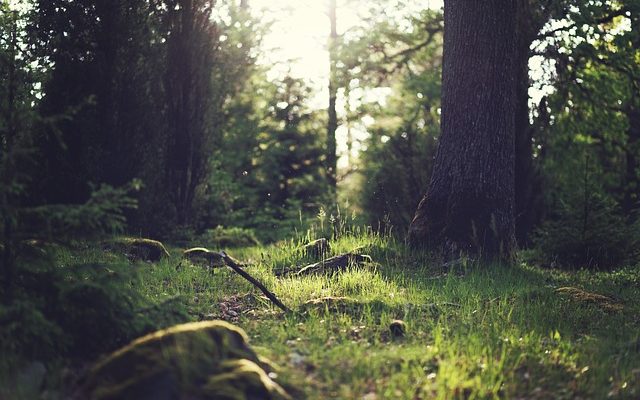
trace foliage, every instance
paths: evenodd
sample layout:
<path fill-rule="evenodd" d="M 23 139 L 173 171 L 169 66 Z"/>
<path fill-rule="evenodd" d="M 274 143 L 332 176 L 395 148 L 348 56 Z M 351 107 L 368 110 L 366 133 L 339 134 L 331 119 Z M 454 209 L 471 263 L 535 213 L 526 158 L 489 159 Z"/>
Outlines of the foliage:
<path fill-rule="evenodd" d="M 597 193 L 590 193 L 587 198 L 575 199 L 571 201 L 561 201 L 556 209 L 551 212 L 547 220 L 538 228 L 534 240 L 535 251 L 546 265 L 565 267 L 596 269 L 609 269 L 638 262 L 638 255 L 636 250 L 640 236 L 637 225 L 630 225 L 626 222 L 625 217 L 612 199 Z"/>
<path fill-rule="evenodd" d="M 631 251 L 637 239 L 636 225 L 638 165 L 638 99 L 639 89 L 636 83 L 640 74 L 637 67 L 638 49 L 637 10 L 634 2 L 583 2 L 579 1 L 554 16 L 551 23 L 544 28 L 538 41 L 534 43 L 537 60 L 546 59 L 549 76 L 546 82 L 539 82 L 534 87 L 552 84 L 553 88 L 535 109 L 534 162 L 542 172 L 545 188 L 542 214 L 545 218 L 536 242 L 542 246 L 541 251 L 550 251 L 559 256 L 559 262 L 577 267 L 594 266 L 611 267 L 617 263 L 634 260 L 635 256 Z M 548 260 L 554 254 L 545 254 Z"/>
<path fill-rule="evenodd" d="M 419 14 L 395 21 L 374 21 L 358 37 L 344 44 L 345 74 L 350 79 L 358 81 L 360 86 L 371 90 L 382 85 L 388 85 L 391 93 L 382 101 L 361 104 L 356 115 L 372 118 L 373 122 L 366 128 L 369 134 L 359 158 L 358 170 L 364 177 L 357 201 L 365 211 L 367 222 L 373 226 L 390 225 L 400 234 L 404 234 L 413 216 L 414 211 L 426 188 L 429 178 L 439 131 L 439 118 L 442 32 L 442 16 L 440 12 L 426 11 Z M 411 28 L 401 28 L 407 25 Z"/>
<path fill-rule="evenodd" d="M 256 80 L 248 82 L 246 91 L 229 106 L 234 112 L 224 129 L 225 137 L 207 191 L 207 225 L 237 226 L 254 230 L 260 240 L 271 241 L 281 239 L 298 227 L 304 230 L 305 226 L 300 226 L 301 218 L 305 221 L 313 217 L 326 197 L 328 187 L 323 164 L 321 132 L 325 130 L 316 113 L 308 109 L 306 102 L 311 91 L 301 80 L 287 77 L 278 82 L 270 83 L 260 82 Z M 241 113 L 248 113 L 255 118 L 244 118 Z"/>
<path fill-rule="evenodd" d="M 212 243 L 220 247 L 245 247 L 259 245 L 259 243 L 253 230 L 238 227 L 226 228 L 219 226 L 215 228 L 207 230 L 203 236 L 205 243 Z"/>
<path fill-rule="evenodd" d="M 2 369 L 23 359 L 50 363 L 63 358 L 82 360 L 93 359 L 99 355 L 113 350 L 140 335 L 155 329 L 187 320 L 182 305 L 175 303 L 161 303 L 149 308 L 149 303 L 131 288 L 140 282 L 137 271 L 122 257 L 107 261 L 102 251 L 91 248 L 84 251 L 45 244 L 36 257 L 19 256 L 13 302 L 0 306 L 0 319 L 3 323 L 1 346 L 3 354 L 11 355 L 3 360 Z"/>
<path fill-rule="evenodd" d="M 138 0 L 120 0 L 95 6 L 94 1 L 36 1 L 30 14 L 29 43 L 35 58 L 47 73 L 37 84 L 42 85 L 43 99 L 35 103 L 43 116 L 61 115 L 73 110 L 73 117 L 52 126 L 39 128 L 38 144 L 40 160 L 33 174 L 38 184 L 31 188 L 32 196 L 48 203 L 77 203 L 89 196 L 91 183 L 120 186 L 139 178 L 144 184 L 138 196 L 140 207 L 127 213 L 131 227 L 140 233 L 167 234 L 175 224 L 194 226 L 201 212 L 202 194 L 209 175 L 210 154 L 220 146 L 221 129 L 227 118 L 225 105 L 231 95 L 237 92 L 253 67 L 256 46 L 261 28 L 254 18 L 230 2 L 223 2 L 214 13 L 213 1 L 186 2 L 181 0 L 150 2 Z"/>

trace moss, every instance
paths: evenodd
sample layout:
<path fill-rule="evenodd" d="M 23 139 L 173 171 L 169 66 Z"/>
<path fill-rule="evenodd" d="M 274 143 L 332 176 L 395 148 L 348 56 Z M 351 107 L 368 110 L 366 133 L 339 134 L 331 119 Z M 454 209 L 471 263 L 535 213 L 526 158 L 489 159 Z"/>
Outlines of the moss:
<path fill-rule="evenodd" d="M 251 361 L 242 359 L 224 361 L 220 366 L 220 372 L 209 379 L 202 391 L 203 397 L 208 399 L 213 398 L 221 400 L 267 399 L 280 400 L 290 398 L 283 389 L 272 381 L 262 368 Z"/>
<path fill-rule="evenodd" d="M 563 287 L 556 289 L 556 292 L 567 296 L 577 302 L 594 304 L 607 311 L 620 311 L 624 309 L 623 305 L 609 297 L 599 294 L 590 292 L 574 287 Z"/>
<path fill-rule="evenodd" d="M 254 351 L 248 346 L 246 334 L 241 329 L 222 321 L 207 321 L 179 325 L 144 336 L 115 352 L 93 367 L 90 371 L 83 390 L 87 398 L 104 400 L 111 399 L 142 399 L 169 398 L 218 399 L 227 398 L 248 399 L 256 397 L 216 397 L 211 391 L 211 382 L 221 382 L 231 386 L 217 388 L 218 392 L 239 393 L 251 393 L 258 391 L 269 394 L 273 392 L 273 397 L 257 397 L 278 399 L 277 395 L 281 390 L 264 372 L 264 366 Z M 250 362 L 254 367 L 239 368 L 239 364 L 232 368 L 226 362 L 240 360 Z M 224 374 L 233 374 L 233 378 Z"/>

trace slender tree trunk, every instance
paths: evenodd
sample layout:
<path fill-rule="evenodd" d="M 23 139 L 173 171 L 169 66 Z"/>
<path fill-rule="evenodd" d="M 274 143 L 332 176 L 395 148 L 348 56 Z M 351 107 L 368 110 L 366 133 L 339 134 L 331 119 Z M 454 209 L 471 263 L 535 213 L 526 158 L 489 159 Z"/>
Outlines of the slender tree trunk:
<path fill-rule="evenodd" d="M 629 126 L 627 133 L 627 144 L 625 147 L 625 159 L 626 163 L 624 189 L 624 196 L 622 206 L 624 213 L 635 221 L 638 217 L 633 213 L 638 210 L 639 199 L 638 196 L 638 191 L 640 188 L 640 180 L 638 176 L 638 160 L 637 156 L 640 146 L 640 110 L 636 110 L 631 105 L 627 115 Z"/>
<path fill-rule="evenodd" d="M 625 152 L 626 166 L 624 188 L 623 211 L 635 222 L 637 218 L 636 212 L 639 207 L 639 200 L 638 195 L 640 188 L 640 179 L 638 176 L 638 153 L 640 150 L 640 93 L 635 89 L 627 107 L 626 113 L 629 124 L 627 134 L 627 144 L 625 147 Z M 637 32 L 640 27 L 640 9 L 631 13 L 630 18 L 632 31 Z M 637 34 L 633 44 L 637 49 L 640 45 L 640 37 Z"/>
<path fill-rule="evenodd" d="M 329 86 L 329 101 L 328 114 L 327 137 L 327 173 L 331 191 L 335 201 L 337 176 L 336 132 L 338 125 L 336 106 L 337 92 L 337 85 L 336 81 L 337 69 L 337 43 L 338 39 L 337 30 L 337 10 L 336 0 L 330 0 L 329 9 L 330 31 L 329 42 L 329 61 L 330 65 Z"/>
<path fill-rule="evenodd" d="M 446 258 L 456 257 L 460 253 L 472 255 L 488 260 L 510 260 L 515 246 L 514 204 L 516 83 L 517 75 L 516 19 L 517 13 L 517 0 L 489 0 L 481 1 L 445 0 L 445 7 L 441 134 L 430 185 L 417 210 L 409 230 L 409 242 L 413 245 L 443 252 Z"/>
<path fill-rule="evenodd" d="M 5 139 L 5 153 L 3 156 L 8 158 L 7 162 L 7 166 L 9 170 L 6 184 L 13 184 L 14 169 L 11 165 L 11 159 L 15 156 L 12 154 L 14 144 L 17 134 L 16 109 L 16 102 L 17 82 L 16 75 L 17 43 L 17 12 L 12 11 L 11 29 L 9 41 L 10 48 L 9 53 L 8 78 L 7 109 L 6 119 L 7 121 L 7 131 Z M 16 267 L 14 250 L 15 246 L 14 230 L 15 224 L 14 217 L 11 213 L 13 199 L 10 193 L 5 192 L 2 199 L 3 203 L 2 205 L 6 213 L 3 218 L 4 230 L 4 248 L 2 253 L 2 257 L 4 286 L 4 301 L 7 305 L 13 300 L 13 287 L 15 276 L 15 267 Z"/>

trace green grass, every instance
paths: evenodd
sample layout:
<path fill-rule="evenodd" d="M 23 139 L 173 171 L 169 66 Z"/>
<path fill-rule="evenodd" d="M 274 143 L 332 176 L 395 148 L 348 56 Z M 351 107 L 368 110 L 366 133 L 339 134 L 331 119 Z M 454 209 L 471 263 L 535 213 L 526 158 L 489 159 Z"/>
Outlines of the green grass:
<path fill-rule="evenodd" d="M 567 272 L 544 270 L 522 264 L 514 266 L 459 267 L 447 272 L 424 256 L 410 252 L 394 240 L 363 231 L 332 242 L 332 255 L 356 249 L 371 256 L 375 263 L 331 275 L 278 278 L 275 273 L 291 266 L 309 264 L 299 250 L 301 242 L 289 241 L 266 247 L 227 249 L 233 257 L 252 264 L 246 269 L 275 293 L 295 313 L 285 315 L 256 289 L 229 269 L 208 270 L 182 262 L 179 268 L 181 249 L 171 248 L 172 257 L 156 264 L 138 263 L 130 265 L 138 277 L 129 283 L 149 305 L 180 301 L 185 306 L 192 320 L 225 318 L 245 329 L 258 352 L 279 366 L 277 380 L 297 399 L 489 399 L 493 398 L 562 399 L 640 398 L 640 268 L 627 267 L 614 272 Z M 79 263 L 126 263 L 124 257 L 103 252 L 89 249 L 58 250 L 57 265 L 61 267 Z M 603 303 L 575 300 L 556 292 L 559 287 L 571 286 L 611 297 L 623 309 L 615 309 Z M 406 336 L 395 339 L 388 328 L 394 319 L 402 319 L 407 325 Z M 344 297 L 337 307 L 331 304 L 311 306 L 304 302 L 325 297 Z"/>
<path fill-rule="evenodd" d="M 245 329 L 258 350 L 281 367 L 277 378 L 298 398 L 318 399 L 335 398 L 345 399 L 502 398 L 639 398 L 640 391 L 640 270 L 629 268 L 610 273 L 562 272 L 536 269 L 525 265 L 475 268 L 448 273 L 430 266 L 428 259 L 414 256 L 398 243 L 375 235 L 361 234 L 343 238 L 333 243 L 332 254 L 359 248 L 371 255 L 376 264 L 326 276 L 276 278 L 273 271 L 306 262 L 296 250 L 299 243 L 289 242 L 269 247 L 229 250 L 234 257 L 255 264 L 247 269 L 274 292 L 296 314 L 284 315 L 247 282 L 229 270 L 219 269 L 211 273 L 191 265 L 176 271 L 177 258 L 154 265 L 142 265 L 140 291 L 154 302 L 180 295 L 195 319 L 226 318 Z M 622 310 L 611 310 L 598 303 L 573 300 L 554 291 L 561 286 L 573 286 L 612 297 L 624 306 Z M 306 301 L 330 296 L 355 299 L 337 310 L 330 307 L 302 307 Z M 393 339 L 388 324 L 395 319 L 403 319 L 408 327 L 404 338 Z"/>

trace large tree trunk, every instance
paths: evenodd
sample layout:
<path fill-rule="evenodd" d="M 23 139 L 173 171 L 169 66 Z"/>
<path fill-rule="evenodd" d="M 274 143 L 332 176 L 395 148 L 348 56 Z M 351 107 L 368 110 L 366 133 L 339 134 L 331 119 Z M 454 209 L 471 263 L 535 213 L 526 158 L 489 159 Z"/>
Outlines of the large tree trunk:
<path fill-rule="evenodd" d="M 444 252 L 444 257 L 454 257 L 462 253 L 486 259 L 509 260 L 515 247 L 514 203 L 516 82 L 517 74 L 516 20 L 517 12 L 516 0 L 489 0 L 481 1 L 445 0 L 445 7 L 441 134 L 430 185 L 417 210 L 409 230 L 409 242 L 413 245 Z"/>

